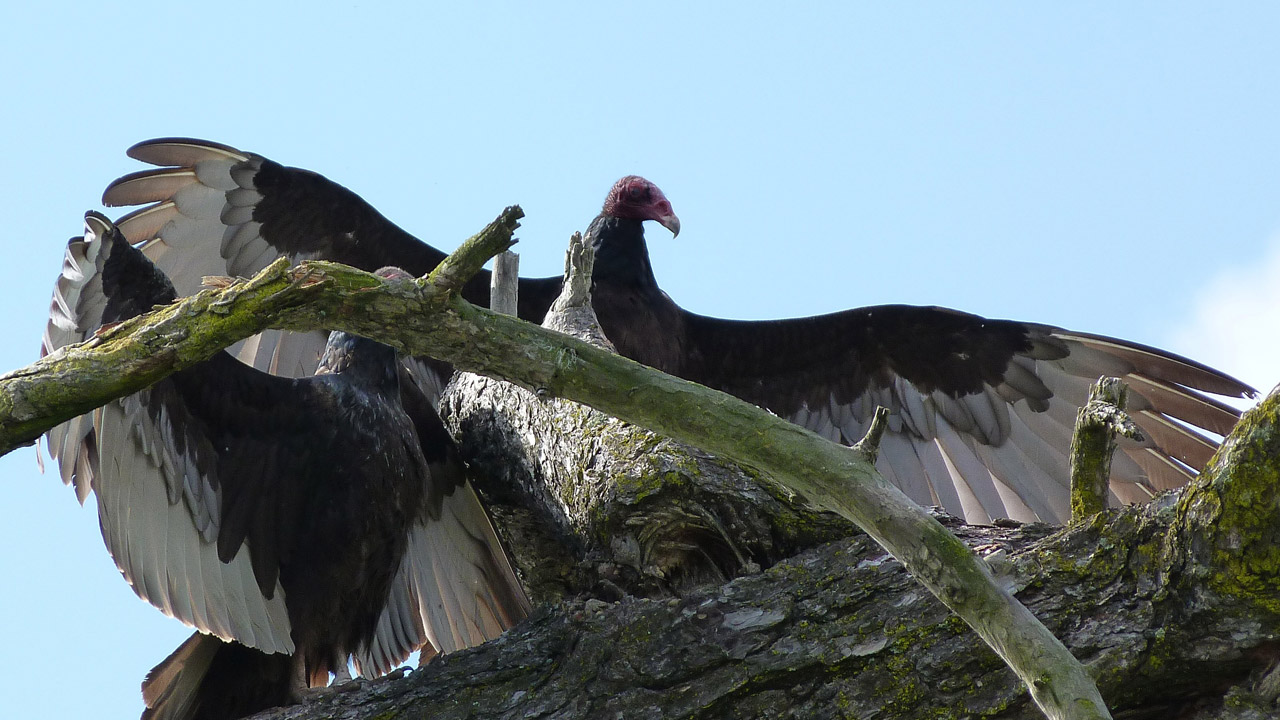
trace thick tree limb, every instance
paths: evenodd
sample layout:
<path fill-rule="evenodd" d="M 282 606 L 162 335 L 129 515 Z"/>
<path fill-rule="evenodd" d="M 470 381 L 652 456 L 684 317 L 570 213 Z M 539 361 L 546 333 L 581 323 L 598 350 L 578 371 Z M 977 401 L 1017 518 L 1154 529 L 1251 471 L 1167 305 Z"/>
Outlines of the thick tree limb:
<path fill-rule="evenodd" d="M 78 348 L 38 362 L 33 369 L 64 362 L 54 383 L 66 383 L 69 367 L 117 356 L 132 361 L 111 387 L 80 378 L 74 400 L 60 402 L 36 369 L 0 378 L 0 445 L 30 439 L 49 426 L 141 387 L 163 375 L 212 354 L 211 342 L 222 346 L 268 327 L 295 330 L 323 327 L 378 338 L 406 353 L 438 357 L 461 368 L 512 381 L 545 395 L 570 398 L 763 471 L 820 506 L 831 509 L 864 528 L 987 641 L 1027 684 L 1037 704 L 1052 718 L 1109 717 L 1092 682 L 1064 647 L 1021 605 L 998 586 L 987 567 L 936 522 L 875 473 L 857 451 L 834 444 L 742 401 L 665 375 L 593 347 L 464 303 L 455 292 L 490 256 L 507 247 L 520 210 L 513 208 L 443 262 L 425 282 L 386 282 L 362 272 L 326 263 L 308 263 L 284 274 L 276 265 L 248 285 L 235 284 L 220 293 L 199 295 L 211 311 L 227 310 L 230 322 L 210 322 L 208 315 L 183 318 L 199 301 L 186 301 L 137 322 L 147 324 L 135 339 L 114 333 L 100 355 Z"/>
<path fill-rule="evenodd" d="M 262 715 L 275 720 L 431 717 L 435 719 L 555 717 L 564 720 L 604 718 L 804 718 L 1039 717 L 1023 688 L 996 655 L 869 538 L 862 534 L 786 560 L 759 574 L 700 589 L 680 599 L 658 600 L 632 598 L 613 604 L 590 599 L 553 607 L 483 647 L 441 657 L 403 680 L 375 681 L 362 690 Z M 986 528 L 978 538 L 987 545 L 1044 536 L 1043 525 L 1022 530 Z"/>
<path fill-rule="evenodd" d="M 405 679 L 372 683 L 363 689 L 263 716 L 275 720 L 422 716 L 441 718 L 548 716 L 567 720 L 604 717 L 763 718 L 1033 718 L 1039 715 L 1014 677 L 936 601 L 922 594 L 897 562 L 861 536 L 829 544 L 754 575 L 693 592 L 676 601 L 575 602 L 539 615 L 494 643 L 439 659 Z M 952 526 L 968 543 L 981 546 L 998 574 L 1092 668 L 1117 716 L 1137 720 L 1265 720 L 1279 715 L 1280 563 L 1277 559 L 1280 507 L 1274 458 L 1280 457 L 1280 398 L 1272 397 L 1247 417 L 1203 477 L 1179 496 L 1167 495 L 1148 505 L 1104 512 L 1057 534 L 1041 524 L 1010 529 Z"/>
<path fill-rule="evenodd" d="M 490 501 L 532 509 L 555 524 L 558 536 L 568 538 L 579 559 L 590 563 L 596 571 L 584 577 L 566 576 L 564 564 L 547 565 L 542 547 L 531 547 L 527 538 L 507 542 L 533 590 L 546 589 L 543 599 L 589 590 L 596 596 L 615 599 L 626 593 L 643 596 L 678 594 L 705 583 L 721 583 L 741 573 L 768 566 L 803 549 L 851 534 L 857 527 L 833 513 L 820 512 L 766 476 L 568 400 L 540 400 L 528 390 L 482 376 L 464 374 L 457 377 L 442 397 L 441 412 L 458 442 L 464 458 L 478 473 L 477 485 Z"/>
<path fill-rule="evenodd" d="M 261 720 L 388 717 L 490 718 L 553 717 L 563 720 L 609 717 L 754 718 L 1038 718 L 1019 681 L 937 601 L 922 593 L 901 565 L 861 535 L 822 546 L 752 576 L 695 591 L 679 600 L 580 601 L 548 610 L 493 643 L 444 657 L 404 679 L 373 683 L 362 690 L 267 714 Z M 1147 505 L 1104 512 L 1063 531 L 1033 524 L 1012 529 L 951 526 L 967 543 L 987 549 L 987 563 L 1089 665 L 1117 716 L 1135 720 L 1263 720 L 1280 715 L 1275 681 L 1280 653 L 1280 613 L 1265 600 L 1280 597 L 1280 567 L 1264 557 L 1256 568 L 1230 572 L 1233 582 L 1205 581 L 1223 573 L 1214 548 L 1234 534 L 1212 527 L 1224 518 L 1219 507 L 1273 486 L 1275 476 L 1243 478 L 1229 468 L 1241 458 L 1280 457 L 1280 401 L 1273 397 L 1251 415 L 1209 475 L 1179 496 L 1169 494 Z M 1245 523 L 1251 536 L 1279 525 L 1274 507 Z"/>

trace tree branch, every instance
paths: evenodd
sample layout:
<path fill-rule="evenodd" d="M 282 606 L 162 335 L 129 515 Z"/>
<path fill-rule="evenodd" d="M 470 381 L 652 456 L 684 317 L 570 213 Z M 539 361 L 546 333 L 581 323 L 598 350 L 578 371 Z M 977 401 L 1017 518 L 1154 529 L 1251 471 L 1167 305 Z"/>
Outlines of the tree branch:
<path fill-rule="evenodd" d="M 940 603 L 923 592 L 899 564 L 861 534 L 818 547 L 757 574 L 694 590 L 678 600 L 627 599 L 616 603 L 582 599 L 546 609 L 494 642 L 441 657 L 403 679 L 380 681 L 306 705 L 271 711 L 258 720 L 347 720 L 430 716 L 434 719 L 551 717 L 574 720 L 608 717 L 679 717 L 699 720 L 728 717 L 872 717 L 901 720 L 930 717 L 1023 720 L 1040 716 L 1015 676 Z M 1216 480 L 1190 487 L 1182 502 L 1170 495 L 1146 505 L 1108 511 L 1060 532 L 1039 523 L 1010 528 L 947 525 L 970 545 L 982 547 L 998 576 L 1088 664 L 1117 715 L 1131 720 L 1260 720 L 1277 716 L 1275 681 L 1280 621 L 1274 609 L 1220 595 L 1196 581 L 1218 573 L 1209 554 L 1187 555 L 1187 546 L 1202 543 L 1204 497 Z M 1277 404 L 1273 399 L 1236 451 L 1259 458 L 1280 453 Z M 1270 578 L 1255 589 L 1279 597 L 1274 564 Z"/>
<path fill-rule="evenodd" d="M 518 307 L 518 296 L 519 254 L 509 251 L 505 251 L 495 256 L 493 272 L 491 278 L 490 306 L 493 311 L 507 315 L 516 315 Z"/>
<path fill-rule="evenodd" d="M 524 216 L 523 210 L 517 206 L 510 206 L 492 223 L 479 233 L 465 241 L 456 251 L 448 256 L 428 275 L 427 284 L 451 294 L 457 295 L 470 278 L 476 275 L 489 259 L 507 250 L 514 244 L 513 233 L 519 226 L 518 220 Z"/>
<path fill-rule="evenodd" d="M 308 704 L 271 711 L 258 720 L 357 720 L 370 717 L 497 718 L 552 716 L 566 720 L 613 717 L 865 717 L 907 720 L 924 717 L 1027 719 L 1039 716 L 1013 675 L 936 601 L 921 594 L 901 566 L 860 535 L 782 561 L 763 573 L 696 590 L 679 600 L 576 601 L 541 612 L 493 643 L 444 656 L 407 677 L 376 682 Z M 951 526 L 967 543 L 987 550 L 986 562 L 1089 665 L 1117 715 L 1133 720 L 1261 720 L 1276 716 L 1280 621 L 1280 566 L 1277 561 L 1276 457 L 1280 457 L 1280 397 L 1272 396 L 1248 415 L 1204 476 L 1178 496 L 1168 494 L 1148 504 L 1104 512 L 1058 532 L 1038 523 L 1014 528 Z"/>
<path fill-rule="evenodd" d="M 1070 449 L 1071 504 L 1073 521 L 1078 522 L 1105 509 L 1107 503 L 1112 461 L 1116 447 L 1116 436 L 1121 435 L 1136 440 L 1142 440 L 1142 435 L 1136 424 L 1125 414 L 1127 399 L 1127 388 L 1119 378 L 1103 377 L 1091 386 L 1087 403 L 1078 411 Z"/>

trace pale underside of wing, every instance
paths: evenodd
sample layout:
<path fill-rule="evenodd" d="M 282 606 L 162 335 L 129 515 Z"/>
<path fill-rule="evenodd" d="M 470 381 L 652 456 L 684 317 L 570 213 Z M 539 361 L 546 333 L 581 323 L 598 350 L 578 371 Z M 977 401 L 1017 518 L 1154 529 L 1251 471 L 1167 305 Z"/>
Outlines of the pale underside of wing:
<path fill-rule="evenodd" d="M 255 581 L 247 552 L 240 553 L 230 565 L 218 560 L 215 543 L 219 510 L 217 493 L 198 472 L 193 458 L 174 451 L 173 430 L 166 411 L 152 419 L 143 406 L 139 394 L 116 401 L 55 427 L 48 433 L 49 453 L 56 459 L 63 481 L 74 485 L 80 503 L 92 492 L 97 495 L 100 524 L 105 543 L 122 574 L 140 596 L 163 611 L 203 631 L 270 652 L 289 652 L 292 646 L 282 590 L 278 586 L 273 599 L 264 598 Z M 56 284 L 42 351 L 49 353 L 85 339 L 99 327 L 106 303 L 99 267 L 102 242 L 70 241 L 62 273 Z"/>
<path fill-rule="evenodd" d="M 479 500 L 468 483 L 444 498 L 439 518 L 421 518 L 412 529 L 405 554 L 370 645 L 354 654 L 355 669 L 368 678 L 383 674 L 401 664 L 414 650 L 449 652 L 479 644 L 496 637 L 525 616 L 530 606 Z"/>
<path fill-rule="evenodd" d="M 110 206 L 144 206 L 117 221 L 122 233 L 171 279 L 180 297 L 197 293 L 205 276 L 250 277 L 283 255 L 261 236 L 262 224 L 252 219 L 254 206 L 262 199 L 252 182 L 263 158 L 211 143 L 176 140 L 148 144 L 131 152 L 134 157 L 163 167 L 136 173 L 111 185 L 103 199 Z M 311 377 L 318 365 L 328 338 L 327 331 L 297 332 L 270 330 L 233 344 L 227 351 L 250 366 L 275 375 L 296 378 Z M 436 405 L 445 379 L 424 363 L 406 360 L 406 366 Z M 295 263 L 310 258 L 308 254 L 292 254 L 288 259 Z"/>
<path fill-rule="evenodd" d="M 109 404 L 96 413 L 95 432 L 101 462 L 91 481 L 97 497 L 103 538 L 119 569 L 139 596 L 163 612 L 209 634 L 267 652 L 293 653 L 293 646 L 283 590 L 278 581 L 271 599 L 265 597 L 257 584 L 247 550 L 242 549 L 229 564 L 219 560 L 216 543 L 218 495 L 196 471 L 194 459 L 176 454 L 166 415 L 153 423 L 136 395 Z"/>
<path fill-rule="evenodd" d="M 1111 503 L 1139 502 L 1190 481 L 1216 448 L 1216 443 L 1174 418 L 1190 421 L 1210 432 L 1226 434 L 1237 418 L 1229 408 L 1182 385 L 1145 375 L 1146 369 L 1212 386 L 1214 380 L 1195 367 L 1179 368 L 1176 360 L 1102 338 L 1062 332 L 1052 334 L 1071 351 L 1057 360 L 1014 355 L 1001 385 L 957 398 L 938 392 L 925 394 L 899 376 L 890 387 L 875 387 L 848 404 L 831 400 L 816 407 L 807 404 L 788 418 L 835 442 L 851 444 L 862 437 L 877 404 L 890 409 L 889 430 L 882 441 L 877 467 L 881 474 L 919 504 L 938 505 L 972 523 L 986 523 L 1000 517 L 1061 523 L 1069 518 L 1069 446 L 1078 408 L 1086 402 L 1090 385 L 1102 375 L 1119 376 L 1130 386 L 1129 412 L 1146 436 L 1142 442 L 1121 438 L 1112 468 Z M 1209 387 L 1210 391 L 1234 392 L 1225 385 Z"/>
<path fill-rule="evenodd" d="M 113 184 L 103 198 L 108 205 L 145 205 L 117 221 L 122 233 L 170 278 L 180 296 L 197 293 L 205 276 L 250 277 L 283 255 L 261 237 L 261 224 L 252 220 L 254 205 L 263 197 L 253 188 L 253 175 L 261 163 L 261 158 L 218 145 L 185 141 L 150 144 L 136 158 L 167 167 L 136 173 Z M 309 377 L 317 366 L 328 336 L 326 332 L 291 333 L 268 331 L 231 346 L 228 351 L 243 362 L 264 371 L 287 377 Z M 303 260 L 304 256 L 290 256 L 291 263 Z"/>
<path fill-rule="evenodd" d="M 97 322 L 89 322 L 88 318 L 101 318 L 106 302 L 101 289 L 101 279 L 96 273 L 95 262 L 101 244 L 72 240 L 68 244 L 61 273 L 56 283 L 50 309 L 50 316 L 42 342 L 42 355 L 49 355 L 63 347 L 83 341 L 97 326 Z M 83 504 L 92 489 L 90 466 L 96 459 L 93 455 L 96 449 L 86 442 L 92 434 L 94 417 L 90 412 L 54 427 L 45 435 L 49 453 L 58 463 L 60 476 L 65 483 L 74 485 L 79 502 Z"/>

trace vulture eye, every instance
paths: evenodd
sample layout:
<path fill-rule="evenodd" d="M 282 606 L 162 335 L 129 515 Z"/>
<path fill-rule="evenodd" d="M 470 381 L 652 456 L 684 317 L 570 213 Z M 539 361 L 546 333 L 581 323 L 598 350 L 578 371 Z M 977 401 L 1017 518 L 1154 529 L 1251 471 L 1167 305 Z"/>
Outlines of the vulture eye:
<path fill-rule="evenodd" d="M 641 184 L 633 184 L 628 189 L 628 195 L 631 199 L 636 200 L 642 199 L 647 194 L 646 192 L 647 188 Z"/>

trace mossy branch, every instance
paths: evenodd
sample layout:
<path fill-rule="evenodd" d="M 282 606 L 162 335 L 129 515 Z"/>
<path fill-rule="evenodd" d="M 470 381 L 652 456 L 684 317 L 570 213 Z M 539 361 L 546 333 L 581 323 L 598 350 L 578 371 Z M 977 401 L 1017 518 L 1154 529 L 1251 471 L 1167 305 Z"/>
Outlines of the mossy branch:
<path fill-rule="evenodd" d="M 997 583 L 985 563 L 875 471 L 859 450 L 840 446 L 736 398 L 667 375 L 560 334 L 468 304 L 456 292 L 491 256 L 509 247 L 521 210 L 512 207 L 438 266 L 425 281 L 390 281 L 333 263 L 307 262 L 287 271 L 277 262 L 254 279 L 200 294 L 0 378 L 0 448 L 5 451 L 74 416 L 143 387 L 238 340 L 268 328 L 341 330 L 378 339 L 408 354 L 433 356 L 469 371 L 512 382 L 545 395 L 569 398 L 764 472 L 794 492 L 857 523 L 904 564 L 912 574 L 980 634 L 1028 686 L 1035 701 L 1049 718 L 1110 718 L 1091 679 L 1068 651 L 1032 614 Z"/>
<path fill-rule="evenodd" d="M 1070 447 L 1071 511 L 1073 522 L 1079 522 L 1104 510 L 1107 503 L 1113 457 L 1117 446 L 1117 434 L 1140 441 L 1142 436 L 1136 424 L 1125 414 L 1128 392 L 1122 381 L 1113 377 L 1102 377 L 1091 386 L 1087 403 L 1078 411 Z"/>
<path fill-rule="evenodd" d="M 1204 583 L 1212 594 L 1280 619 L 1280 492 L 1280 401 L 1280 393 L 1274 391 L 1254 409 L 1245 414 L 1197 479 L 1183 492 L 1176 507 L 1178 522 L 1165 549 L 1172 567 L 1196 567 L 1196 571 L 1170 572 L 1183 583 Z"/>
<path fill-rule="evenodd" d="M 515 242 L 513 234 L 519 225 L 518 220 L 524 216 L 523 210 L 516 205 L 505 209 L 497 219 L 483 230 L 465 241 L 456 251 L 445 258 L 428 276 L 428 285 L 453 294 L 459 293 L 464 285 L 479 272 L 489 259 L 509 249 Z"/>

